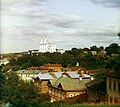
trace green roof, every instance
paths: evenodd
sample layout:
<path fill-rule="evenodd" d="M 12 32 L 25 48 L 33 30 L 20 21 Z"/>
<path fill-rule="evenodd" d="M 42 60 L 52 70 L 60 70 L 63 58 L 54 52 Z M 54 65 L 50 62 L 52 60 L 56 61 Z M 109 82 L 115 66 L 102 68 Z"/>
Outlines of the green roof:
<path fill-rule="evenodd" d="M 38 74 L 40 72 L 36 70 L 19 70 L 15 72 L 18 74 Z"/>
<path fill-rule="evenodd" d="M 62 87 L 63 90 L 68 91 L 75 91 L 76 90 L 77 91 L 86 89 L 86 85 L 85 84 L 91 81 L 88 79 L 78 80 L 80 79 L 74 79 L 67 77 L 65 77 L 61 76 L 60 78 L 56 79 L 57 78 L 50 80 L 52 86 L 56 88 Z"/>

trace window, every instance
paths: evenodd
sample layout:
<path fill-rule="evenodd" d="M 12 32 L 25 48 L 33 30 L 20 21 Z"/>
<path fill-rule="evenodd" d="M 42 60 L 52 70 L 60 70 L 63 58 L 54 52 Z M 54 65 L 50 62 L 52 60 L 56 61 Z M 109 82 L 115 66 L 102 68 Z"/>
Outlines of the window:
<path fill-rule="evenodd" d="M 73 94 L 69 94 L 69 97 L 73 97 L 75 95 Z"/>
<path fill-rule="evenodd" d="M 58 97 L 60 97 L 60 91 L 58 89 Z"/>
<path fill-rule="evenodd" d="M 56 97 L 58 93 L 56 89 L 55 91 L 55 95 Z"/>
<path fill-rule="evenodd" d="M 53 96 L 55 94 L 55 90 L 53 88 L 52 93 Z"/>
<path fill-rule="evenodd" d="M 52 96 L 54 93 L 54 89 L 51 89 Z"/>
<path fill-rule="evenodd" d="M 30 74 L 28 74 L 28 77 L 30 77 Z"/>
<path fill-rule="evenodd" d="M 75 96 L 81 95 L 79 94 L 75 94 Z"/>
<path fill-rule="evenodd" d="M 111 96 L 110 99 L 110 103 L 112 103 L 113 98 Z"/>
<path fill-rule="evenodd" d="M 116 81 L 113 82 L 113 87 L 116 92 Z"/>
<path fill-rule="evenodd" d="M 63 91 L 62 94 L 62 99 L 64 99 L 65 95 Z"/>
<path fill-rule="evenodd" d="M 109 78 L 109 87 L 110 91 L 112 88 L 111 84 L 112 82 Z"/>
<path fill-rule="evenodd" d="M 118 92 L 120 92 L 120 81 L 118 84 Z"/>

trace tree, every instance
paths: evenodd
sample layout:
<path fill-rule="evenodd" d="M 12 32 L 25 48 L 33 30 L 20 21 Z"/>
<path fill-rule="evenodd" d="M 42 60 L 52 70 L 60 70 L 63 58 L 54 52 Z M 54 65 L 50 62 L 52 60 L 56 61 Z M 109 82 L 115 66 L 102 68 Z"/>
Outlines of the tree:
<path fill-rule="evenodd" d="M 6 73 L 6 80 L 4 86 L 4 90 L 1 92 L 3 92 L 2 101 L 7 102 L 8 102 L 14 106 L 17 107 L 19 106 L 24 107 L 29 107 L 30 105 L 39 104 L 42 102 L 46 101 L 50 99 L 49 96 L 44 98 L 45 99 L 41 98 L 44 96 L 42 94 L 38 94 L 36 90 L 35 89 L 34 84 L 31 82 L 27 82 L 20 80 L 16 73 L 12 72 L 8 72 L 10 73 Z M 40 100 L 41 99 L 43 100 Z"/>
<path fill-rule="evenodd" d="M 115 58 L 115 63 L 114 70 L 116 71 L 120 71 L 120 54 L 119 56 Z"/>
<path fill-rule="evenodd" d="M 84 48 L 83 51 L 89 51 L 89 48 Z"/>
<path fill-rule="evenodd" d="M 73 64 L 74 56 L 70 54 L 64 53 L 62 56 L 62 60 L 61 65 L 62 63 L 63 67 L 69 67 Z"/>
<path fill-rule="evenodd" d="M 0 101 L 2 101 L 3 93 L 5 81 L 5 77 L 2 70 L 2 66 L 0 66 Z"/>
<path fill-rule="evenodd" d="M 105 48 L 105 52 L 106 51 L 108 55 L 115 54 L 120 54 L 120 46 L 116 43 L 114 43 L 109 46 Z"/>
<path fill-rule="evenodd" d="M 99 52 L 104 50 L 104 47 L 102 46 L 100 46 L 97 51 Z"/>
<path fill-rule="evenodd" d="M 96 45 L 93 46 L 89 48 L 91 49 L 89 50 L 94 51 L 98 51 L 98 49 Z"/>
<path fill-rule="evenodd" d="M 15 58 L 11 58 L 9 62 L 9 64 L 13 66 L 14 65 L 16 65 L 16 59 Z"/>

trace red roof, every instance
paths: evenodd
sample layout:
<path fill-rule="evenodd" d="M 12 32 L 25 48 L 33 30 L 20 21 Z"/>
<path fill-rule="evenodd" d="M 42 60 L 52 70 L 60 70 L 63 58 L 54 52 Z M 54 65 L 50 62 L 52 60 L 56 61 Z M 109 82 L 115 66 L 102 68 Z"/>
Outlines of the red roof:
<path fill-rule="evenodd" d="M 86 70 L 87 73 L 93 73 L 98 72 L 98 70 Z"/>
<path fill-rule="evenodd" d="M 33 66 L 25 69 L 29 70 L 39 70 L 40 68 L 40 66 Z"/>
<path fill-rule="evenodd" d="M 62 67 L 62 65 L 60 64 L 45 64 L 46 67 Z"/>
<path fill-rule="evenodd" d="M 41 66 L 40 69 L 41 70 L 48 70 L 49 68 L 45 66 Z"/>
<path fill-rule="evenodd" d="M 82 67 L 74 67 L 73 66 L 72 71 L 76 71 L 77 69 L 77 71 L 85 69 Z"/>

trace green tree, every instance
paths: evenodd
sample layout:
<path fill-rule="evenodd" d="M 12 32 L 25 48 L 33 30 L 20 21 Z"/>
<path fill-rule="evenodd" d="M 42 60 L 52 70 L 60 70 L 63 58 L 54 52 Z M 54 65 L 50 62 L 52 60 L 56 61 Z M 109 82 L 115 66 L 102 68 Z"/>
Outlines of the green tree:
<path fill-rule="evenodd" d="M 116 71 L 120 71 L 120 54 L 119 56 L 115 58 L 115 63 L 114 70 Z"/>
<path fill-rule="evenodd" d="M 6 80 L 4 86 L 3 94 L 2 99 L 2 101 L 7 102 L 8 102 L 14 106 L 16 107 L 20 106 L 21 107 L 28 107 L 32 105 L 39 104 L 42 102 L 46 101 L 50 99 L 49 96 L 44 98 L 45 99 L 41 98 L 44 96 L 42 94 L 38 94 L 36 90 L 35 89 L 33 82 L 27 82 L 20 80 L 16 73 L 12 72 L 8 72 L 10 73 L 6 73 Z M 43 100 L 40 100 L 41 99 Z"/>
<path fill-rule="evenodd" d="M 30 67 L 31 66 L 39 66 L 40 64 L 39 63 L 38 56 L 34 55 L 35 56 L 31 56 L 28 61 Z"/>
<path fill-rule="evenodd" d="M 0 66 L 0 101 L 2 101 L 3 93 L 5 81 L 5 76 L 2 70 L 2 66 Z"/>
<path fill-rule="evenodd" d="M 98 51 L 98 47 L 95 45 L 89 48 L 91 49 L 89 50 L 94 51 Z"/>
<path fill-rule="evenodd" d="M 111 69 L 115 70 L 116 71 L 120 71 L 120 54 L 118 57 L 112 58 L 111 59 L 108 64 L 108 68 Z"/>
<path fill-rule="evenodd" d="M 109 46 L 105 48 L 105 52 L 106 51 L 108 55 L 115 54 L 120 54 L 120 46 L 116 43 L 114 43 Z"/>
<path fill-rule="evenodd" d="M 70 54 L 64 53 L 62 56 L 62 60 L 61 65 L 62 63 L 63 67 L 68 67 L 72 66 L 74 58 L 74 56 Z"/>
<path fill-rule="evenodd" d="M 100 51 L 104 51 L 104 47 L 102 46 L 100 46 L 97 51 L 100 52 Z"/>
<path fill-rule="evenodd" d="M 16 59 L 15 58 L 11 58 L 9 62 L 9 64 L 13 66 L 14 65 L 16 65 Z"/>

